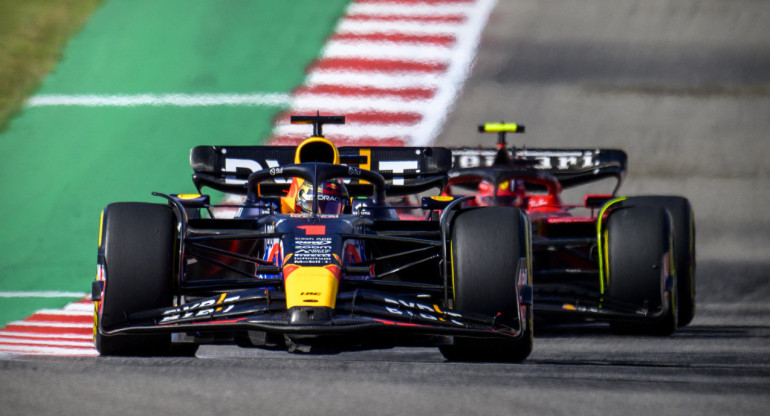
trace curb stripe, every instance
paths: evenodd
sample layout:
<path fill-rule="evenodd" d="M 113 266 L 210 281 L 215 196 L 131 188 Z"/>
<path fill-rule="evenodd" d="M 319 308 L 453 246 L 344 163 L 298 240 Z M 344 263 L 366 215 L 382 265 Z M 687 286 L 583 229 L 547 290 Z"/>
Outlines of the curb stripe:
<path fill-rule="evenodd" d="M 427 99 L 434 95 L 436 89 L 420 88 L 403 88 L 395 89 L 372 87 L 352 87 L 343 85 L 323 84 L 318 84 L 313 86 L 303 87 L 297 91 L 295 95 L 303 95 L 307 94 L 320 95 L 353 96 L 363 97 L 367 96 L 374 97 L 392 97 L 406 100 Z"/>
<path fill-rule="evenodd" d="M 355 137 L 341 136 L 335 136 L 335 144 L 340 147 L 347 146 L 404 146 L 407 144 L 403 138 L 399 137 L 391 137 L 387 138 L 377 137 L 378 138 L 359 136 Z M 308 137 L 306 133 L 301 135 L 284 135 L 276 136 L 270 140 L 272 145 L 296 145 Z"/>
<path fill-rule="evenodd" d="M 6 330 L 12 332 L 46 334 L 54 334 L 58 337 L 59 336 L 72 334 L 76 335 L 93 334 L 93 330 L 92 326 L 89 327 L 84 325 L 76 328 L 69 326 L 62 327 L 53 325 L 40 325 L 34 326 L 26 325 L 22 325 L 15 323 L 7 324 L 3 330 Z"/>
<path fill-rule="evenodd" d="M 458 25 L 450 23 L 435 23 L 427 24 L 423 22 L 399 21 L 383 21 L 377 22 L 359 21 L 343 19 L 337 30 L 340 33 L 368 33 L 395 32 L 416 35 L 426 35 L 449 34 L 455 33 Z"/>
<path fill-rule="evenodd" d="M 314 113 L 320 107 L 321 111 L 337 112 L 358 111 L 401 112 L 412 112 L 423 113 L 426 106 L 431 102 L 427 100 L 400 101 L 381 99 L 369 99 L 358 97 L 313 96 L 309 95 L 295 97 L 292 107 L 292 111 L 295 115 L 298 112 L 310 112 Z"/>
<path fill-rule="evenodd" d="M 53 105 L 94 106 L 180 106 L 250 105 L 289 108 L 279 118 L 269 142 L 273 144 L 295 144 L 307 137 L 307 127 L 287 124 L 288 114 L 326 112 L 347 114 L 349 124 L 344 126 L 329 125 L 325 128 L 338 146 L 352 145 L 417 146 L 429 145 L 440 130 L 444 119 L 471 67 L 481 32 L 496 0 L 354 0 L 324 48 L 320 59 L 309 68 L 307 79 L 293 94 L 214 94 L 54 95 L 32 97 L 26 105 L 30 107 Z M 42 310 L 23 321 L 13 322 L 0 330 L 0 354 L 97 356 L 99 352 L 90 344 L 93 328 L 92 303 L 86 298 L 66 306 L 62 311 Z"/>
<path fill-rule="evenodd" d="M 447 113 L 470 69 L 481 32 L 496 0 L 358 0 L 351 3 L 329 39 L 320 59 L 310 67 L 306 82 L 295 90 L 289 113 L 296 114 L 332 113 L 350 115 L 345 126 L 327 126 L 324 133 L 336 143 L 352 145 L 398 143 L 414 146 L 429 145 L 440 130 Z M 308 135 L 306 126 L 287 127 L 285 118 L 281 117 L 276 124 L 269 144 L 295 144 Z M 352 116 L 367 113 L 405 113 L 416 114 L 409 120 L 381 120 L 373 115 L 365 119 Z"/>
<path fill-rule="evenodd" d="M 47 340 L 43 339 L 39 340 L 33 339 L 25 339 L 2 337 L 0 334 L 0 344 L 10 344 L 19 345 L 36 346 L 40 345 L 47 346 L 72 347 L 93 349 L 93 341 L 70 341 L 59 338 L 55 341 Z"/>
<path fill-rule="evenodd" d="M 87 335 L 79 334 L 62 334 L 40 333 L 18 332 L 1 330 L 0 333 L 0 337 L 14 338 L 19 339 L 35 339 L 55 337 L 57 340 L 78 341 L 85 341 L 92 342 L 92 334 Z"/>
<path fill-rule="evenodd" d="M 421 120 L 422 115 L 416 112 L 384 112 L 371 111 L 367 112 L 350 112 L 346 113 L 346 124 L 354 125 L 361 124 L 378 124 L 382 125 L 395 124 L 407 124 L 412 125 L 417 123 Z M 277 117 L 276 124 L 289 124 L 291 112 L 285 112 Z"/>
<path fill-rule="evenodd" d="M 76 348 L 71 347 L 67 348 L 31 346 L 0 345 L 0 353 L 11 355 L 35 355 L 58 356 L 97 356 L 99 355 L 96 349 Z"/>
<path fill-rule="evenodd" d="M 7 355 L 46 355 L 69 356 L 99 356 L 93 344 L 93 303 L 81 293 L 81 299 L 71 303 L 60 309 L 41 309 L 31 316 L 21 321 L 11 322 L 0 330 L 0 354 Z"/>
<path fill-rule="evenodd" d="M 404 5 L 383 3 L 379 4 L 368 4 L 362 1 L 352 2 L 347 11 L 348 15 L 362 14 L 373 15 L 416 16 L 441 16 L 464 15 L 469 14 L 474 6 L 473 4 L 454 4 L 446 2 L 440 5 L 434 5 L 418 2 L 414 2 L 406 7 Z"/>
<path fill-rule="evenodd" d="M 418 73 L 404 74 L 366 73 L 339 71 L 325 71 L 319 70 L 308 75 L 305 85 L 326 84 L 346 85 L 350 87 L 358 86 L 375 87 L 389 86 L 391 88 L 434 88 L 438 86 L 438 80 L 435 75 Z"/>
<path fill-rule="evenodd" d="M 335 35 L 331 38 L 332 40 L 347 41 L 357 41 L 380 42 L 419 44 L 435 44 L 449 47 L 456 41 L 455 36 L 451 35 L 424 35 L 404 34 L 400 33 L 396 34 L 383 32 L 376 32 L 374 33 L 359 34 L 355 33 L 343 33 Z"/>
<path fill-rule="evenodd" d="M 439 47 L 432 45 L 417 45 L 410 43 L 399 43 L 375 41 L 349 40 L 333 40 L 327 44 L 323 51 L 325 59 L 340 58 L 372 60 L 384 59 L 426 63 L 424 64 L 437 63 L 445 65 L 451 60 L 451 49 Z"/>
<path fill-rule="evenodd" d="M 73 325 L 81 324 L 86 317 L 90 321 L 93 317 L 93 312 L 90 314 L 85 314 L 81 313 L 77 314 L 58 314 L 42 313 L 38 312 L 23 321 L 28 324 L 35 324 L 39 323 L 44 325 L 53 324 L 59 324 L 64 325 L 75 324 Z"/>
<path fill-rule="evenodd" d="M 463 23 L 466 18 L 463 14 L 451 14 L 435 16 L 429 15 L 379 14 L 371 14 L 359 13 L 357 14 L 348 14 L 344 19 L 351 21 L 361 21 L 370 22 L 374 21 L 379 22 L 391 22 L 395 21 L 433 23 L 452 23 L 456 24 Z"/>
<path fill-rule="evenodd" d="M 352 138 L 361 137 L 382 138 L 401 137 L 409 134 L 413 127 L 408 125 L 399 124 L 387 125 L 371 125 L 367 124 L 351 125 L 328 125 L 324 127 L 324 135 L 337 138 L 341 136 Z M 307 137 L 307 127 L 303 125 L 289 124 L 277 126 L 274 131 L 278 134 L 292 136 L 294 135 Z"/>
<path fill-rule="evenodd" d="M 476 0 L 359 0 L 359 3 L 366 4 L 382 4 L 405 5 L 411 5 L 415 3 L 419 3 L 432 5 L 459 4 L 465 4 L 472 3 Z"/>
<path fill-rule="evenodd" d="M 446 70 L 447 66 L 445 63 L 429 62 L 422 62 L 388 59 L 342 58 L 329 58 L 320 61 L 313 65 L 312 70 L 344 70 L 362 72 L 383 72 L 387 73 L 414 72 L 420 72 L 424 73 L 431 72 L 440 72 Z"/>
<path fill-rule="evenodd" d="M 70 329 L 79 332 L 80 329 L 86 329 L 90 331 L 92 328 L 92 318 L 87 323 L 83 321 L 77 322 L 62 322 L 37 320 L 34 314 L 33 316 L 22 321 L 12 322 L 5 327 L 8 328 L 47 328 L 53 328 Z"/>

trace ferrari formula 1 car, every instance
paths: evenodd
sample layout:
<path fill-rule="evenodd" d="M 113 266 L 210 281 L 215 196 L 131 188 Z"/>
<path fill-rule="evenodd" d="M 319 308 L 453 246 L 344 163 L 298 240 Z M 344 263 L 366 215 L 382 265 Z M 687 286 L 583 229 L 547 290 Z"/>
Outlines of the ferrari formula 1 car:
<path fill-rule="evenodd" d="M 415 345 L 436 345 L 448 360 L 523 361 L 532 349 L 531 227 L 524 210 L 512 207 L 461 207 L 472 198 L 424 197 L 420 206 L 392 206 L 385 199 L 437 189 L 436 194 L 446 185 L 452 157 L 450 150 L 436 147 L 336 147 L 321 134 L 324 123 L 344 123 L 344 116 L 292 116 L 292 123 L 312 124 L 314 135 L 297 146 L 198 146 L 190 152 L 197 194 L 156 194 L 165 203 L 112 203 L 103 210 L 100 230 L 97 277 L 91 289 L 95 307 L 94 341 L 101 355 L 191 355 L 202 343 L 232 343 L 241 346 L 308 352 Z M 402 219 L 397 212 L 420 210 L 409 220 Z M 203 194 L 204 188 L 224 195 L 215 202 L 211 194 Z"/>
<path fill-rule="evenodd" d="M 466 202 L 466 206 L 503 206 L 521 208 L 527 213 L 533 227 L 533 282 L 536 323 L 561 323 L 579 321 L 606 321 L 618 332 L 668 334 L 692 321 L 695 311 L 695 224 L 691 206 L 686 198 L 678 196 L 618 196 L 617 192 L 626 171 L 626 155 L 622 150 L 604 149 L 520 149 L 507 147 L 506 133 L 522 133 L 525 127 L 512 123 L 489 123 L 478 127 L 480 132 L 498 133 L 497 148 L 453 148 L 453 167 L 445 195 L 472 195 L 473 199 Z M 606 180 L 615 184 L 610 194 L 583 194 L 582 203 L 566 204 L 562 199 L 564 191 Z"/>

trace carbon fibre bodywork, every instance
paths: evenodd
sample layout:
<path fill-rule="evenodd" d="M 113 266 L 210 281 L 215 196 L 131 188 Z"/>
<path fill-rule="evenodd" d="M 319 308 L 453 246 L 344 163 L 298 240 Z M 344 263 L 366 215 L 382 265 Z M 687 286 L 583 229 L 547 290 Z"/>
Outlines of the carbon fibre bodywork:
<path fill-rule="evenodd" d="M 431 188 L 442 189 L 452 154 L 443 148 L 344 148 L 339 151 L 328 141 L 315 135 L 293 150 L 293 162 L 286 147 L 199 147 L 192 150 L 193 179 L 199 190 L 208 187 L 228 194 L 220 203 L 212 203 L 209 195 L 159 194 L 175 218 L 173 265 L 167 278 L 173 298 L 157 307 L 117 311 L 118 318 L 106 323 L 100 310 L 119 294 L 109 293 L 112 272 L 105 250 L 100 246 L 100 273 L 91 293 L 97 307 L 95 337 L 100 340 L 170 335 L 178 344 L 234 343 L 238 345 L 303 351 L 334 345 L 335 349 L 380 347 L 398 345 L 452 345 L 455 337 L 516 343 L 531 334 L 531 295 L 529 260 L 518 262 L 521 269 L 509 273 L 515 289 L 504 297 L 511 313 L 489 312 L 455 309 L 454 271 L 451 251 L 453 219 L 465 211 L 462 198 L 425 198 L 420 206 L 394 206 L 385 199 Z M 314 188 L 331 179 L 343 179 L 353 204 L 342 215 L 319 212 L 316 192 L 311 215 L 286 212 L 284 200 L 295 191 L 293 179 L 311 182 Z M 532 348 L 530 343 L 514 360 L 523 360 Z M 398 213 L 419 212 L 404 221 Z M 378 171 L 363 168 L 372 166 L 391 167 Z M 268 166 L 255 171 L 246 167 Z"/>
<path fill-rule="evenodd" d="M 580 322 L 609 322 L 619 329 L 630 327 L 643 330 L 660 327 L 649 332 L 664 333 L 677 327 L 661 322 L 676 320 L 679 296 L 690 301 L 694 314 L 694 247 L 680 259 L 674 259 L 674 243 L 665 245 L 663 254 L 648 265 L 656 269 L 659 282 L 657 295 L 643 301 L 625 292 L 621 297 L 613 290 L 625 276 L 610 275 L 610 265 L 616 258 L 611 251 L 627 250 L 610 246 L 607 233 L 609 217 L 630 209 L 642 211 L 662 207 L 671 212 L 670 203 L 682 201 L 689 207 L 684 198 L 669 196 L 639 197 L 620 197 L 618 191 L 626 173 L 627 155 L 620 149 L 520 149 L 507 147 L 504 133 L 521 132 L 523 126 L 510 124 L 511 128 L 495 124 L 495 129 L 486 129 L 486 125 L 479 126 L 479 131 L 499 133 L 498 148 L 452 148 L 453 165 L 444 194 L 451 196 L 469 195 L 474 198 L 466 202 L 465 206 L 516 206 L 527 212 L 533 227 L 533 300 L 536 322 L 547 325 Z M 581 205 L 562 202 L 562 191 L 607 178 L 615 179 L 615 185 L 602 194 L 585 194 Z M 670 212 L 662 225 L 668 238 L 673 242 L 675 223 L 683 220 L 689 223 L 690 232 L 679 233 L 675 238 L 686 240 L 685 245 L 694 245 L 694 224 L 691 219 L 682 219 Z M 621 237 L 613 237 L 613 243 L 643 238 L 631 232 L 623 232 Z M 692 318 L 691 314 L 687 320 L 680 320 L 679 325 L 686 325 Z M 675 261 L 689 264 L 677 268 Z"/>

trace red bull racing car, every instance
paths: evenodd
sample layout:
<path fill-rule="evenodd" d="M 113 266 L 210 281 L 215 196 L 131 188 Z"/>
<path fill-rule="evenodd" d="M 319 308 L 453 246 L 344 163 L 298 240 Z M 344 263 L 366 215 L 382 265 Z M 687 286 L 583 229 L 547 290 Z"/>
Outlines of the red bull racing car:
<path fill-rule="evenodd" d="M 319 352 L 412 345 L 437 345 L 448 360 L 522 362 L 532 350 L 532 278 L 531 224 L 524 210 L 510 206 L 464 207 L 473 197 L 423 197 L 419 206 L 394 206 L 388 199 L 445 187 L 452 162 L 451 150 L 435 147 L 336 147 L 322 135 L 323 124 L 344 123 L 344 116 L 292 116 L 292 122 L 313 125 L 313 135 L 298 146 L 199 146 L 190 151 L 196 195 L 154 193 L 163 203 L 112 203 L 103 210 L 100 228 L 97 277 L 92 286 L 92 298 L 95 302 L 94 341 L 101 355 L 193 355 L 200 344 L 219 343 L 302 352 Z M 397 213 L 410 211 L 412 220 L 405 220 Z"/>
<path fill-rule="evenodd" d="M 591 322 L 596 321 L 608 322 L 618 332 L 666 334 L 690 323 L 695 313 L 695 226 L 692 208 L 688 200 L 680 196 L 618 196 L 618 190 L 625 174 L 627 157 L 623 151 L 612 149 L 532 149 L 507 147 L 506 133 L 523 133 L 525 127 L 512 123 L 490 123 L 479 126 L 479 132 L 496 133 L 498 138 L 497 148 L 452 148 L 453 164 L 444 196 L 471 195 L 472 199 L 463 203 L 467 207 L 507 206 L 525 210 L 532 226 L 533 299 L 537 323 Z M 614 185 L 610 192 L 581 194 L 583 200 L 571 204 L 563 201 L 564 192 L 608 180 Z"/>

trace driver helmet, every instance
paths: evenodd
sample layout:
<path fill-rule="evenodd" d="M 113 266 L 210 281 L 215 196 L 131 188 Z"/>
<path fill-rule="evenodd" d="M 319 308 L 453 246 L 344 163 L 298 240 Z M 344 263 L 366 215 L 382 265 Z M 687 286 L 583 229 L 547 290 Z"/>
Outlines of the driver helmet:
<path fill-rule="evenodd" d="M 348 192 L 344 184 L 339 179 L 333 179 L 322 183 L 318 188 L 318 205 L 319 213 L 339 215 L 343 213 L 350 204 L 350 200 Z M 312 213 L 313 195 L 313 190 L 312 183 L 308 181 L 304 181 L 297 194 L 295 209 L 295 213 Z"/>
<path fill-rule="evenodd" d="M 484 180 L 480 181 L 476 198 L 476 202 L 478 206 L 491 206 L 495 205 L 502 206 L 521 207 L 523 203 L 523 197 L 525 193 L 523 183 L 517 179 L 512 179 L 501 182 L 497 188 L 497 203 L 495 203 L 494 194 L 495 187 L 492 181 Z"/>

